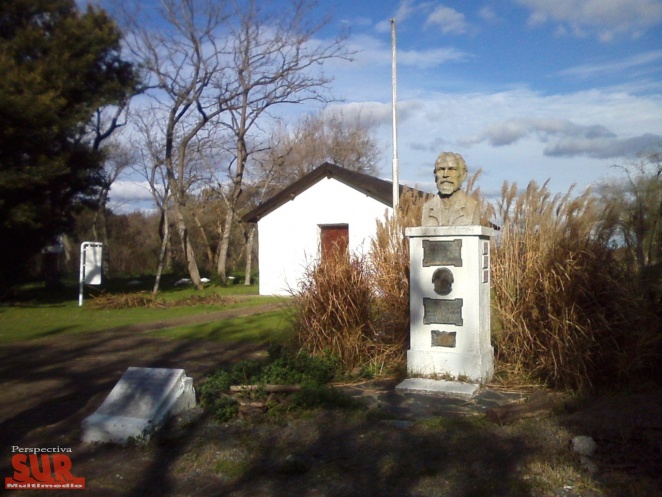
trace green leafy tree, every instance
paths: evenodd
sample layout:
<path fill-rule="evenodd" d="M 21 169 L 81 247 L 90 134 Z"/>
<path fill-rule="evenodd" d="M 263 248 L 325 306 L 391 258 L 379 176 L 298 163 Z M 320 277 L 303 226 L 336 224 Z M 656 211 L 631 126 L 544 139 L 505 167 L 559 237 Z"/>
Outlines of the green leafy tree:
<path fill-rule="evenodd" d="M 626 179 L 608 181 L 601 186 L 600 193 L 605 211 L 605 224 L 616 246 L 621 247 L 621 254 L 626 261 L 632 263 L 638 274 L 646 294 L 656 300 L 658 305 L 662 304 L 662 153 L 657 151 L 642 154 L 639 160 L 625 166 L 619 166 L 625 173 Z"/>
<path fill-rule="evenodd" d="M 29 259 L 58 234 L 71 229 L 73 209 L 76 205 L 95 198 L 102 183 L 100 154 L 88 127 L 96 109 L 125 100 L 136 85 L 136 71 L 130 63 L 122 59 L 120 51 L 121 33 L 111 18 L 102 10 L 92 7 L 81 13 L 73 0 L 13 0 L 0 3 L 0 72 L 3 80 L 0 86 L 0 250 L 3 254 L 0 264 L 0 286 L 9 284 L 26 266 Z"/>

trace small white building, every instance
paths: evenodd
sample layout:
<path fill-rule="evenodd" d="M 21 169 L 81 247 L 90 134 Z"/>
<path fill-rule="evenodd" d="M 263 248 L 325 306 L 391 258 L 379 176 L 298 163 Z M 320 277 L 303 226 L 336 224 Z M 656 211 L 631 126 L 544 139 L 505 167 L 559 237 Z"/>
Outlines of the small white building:
<path fill-rule="evenodd" d="M 367 253 L 376 231 L 376 221 L 384 218 L 386 212 L 392 215 L 392 182 L 349 170 L 330 163 L 325 163 L 264 202 L 243 217 L 244 222 L 258 223 L 259 263 L 259 295 L 289 295 L 299 284 L 307 267 L 317 261 L 329 247 L 335 244 L 354 253 Z"/>

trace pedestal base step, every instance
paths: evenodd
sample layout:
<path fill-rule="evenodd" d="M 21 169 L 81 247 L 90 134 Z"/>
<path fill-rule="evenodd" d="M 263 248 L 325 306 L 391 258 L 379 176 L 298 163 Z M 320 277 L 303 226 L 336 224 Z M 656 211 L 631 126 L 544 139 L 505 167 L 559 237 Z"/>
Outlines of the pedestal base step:
<path fill-rule="evenodd" d="M 462 382 L 441 380 L 436 380 L 425 378 L 408 378 L 396 386 L 396 390 L 403 392 L 438 394 L 456 397 L 471 398 L 478 392 L 480 385 L 476 384 Z"/>

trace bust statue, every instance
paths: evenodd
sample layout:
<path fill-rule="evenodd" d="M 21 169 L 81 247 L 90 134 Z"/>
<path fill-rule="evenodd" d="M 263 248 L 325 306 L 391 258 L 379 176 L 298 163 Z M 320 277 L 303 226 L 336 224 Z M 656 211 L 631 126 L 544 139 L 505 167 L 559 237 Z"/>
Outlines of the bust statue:
<path fill-rule="evenodd" d="M 480 211 L 478 202 L 459 189 L 467 176 L 466 164 L 460 154 L 449 152 L 443 152 L 438 157 L 435 163 L 434 172 L 438 195 L 424 203 L 422 213 L 422 226 L 461 226 L 480 225 Z"/>

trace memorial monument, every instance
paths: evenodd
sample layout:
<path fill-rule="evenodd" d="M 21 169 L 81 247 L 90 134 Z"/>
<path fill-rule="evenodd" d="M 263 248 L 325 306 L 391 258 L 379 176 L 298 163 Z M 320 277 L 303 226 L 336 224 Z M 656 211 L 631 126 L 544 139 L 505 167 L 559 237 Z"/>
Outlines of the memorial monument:
<path fill-rule="evenodd" d="M 432 391 L 456 395 L 471 396 L 493 376 L 493 351 L 490 341 L 490 241 L 492 230 L 480 225 L 480 208 L 478 202 L 461 191 L 461 186 L 467 176 L 466 164 L 459 154 L 444 151 L 436 160 L 434 171 L 438 194 L 423 205 L 421 227 L 407 228 L 405 233 L 410 242 L 410 348 L 407 353 L 407 367 L 410 377 L 397 386 L 399 390 Z"/>

